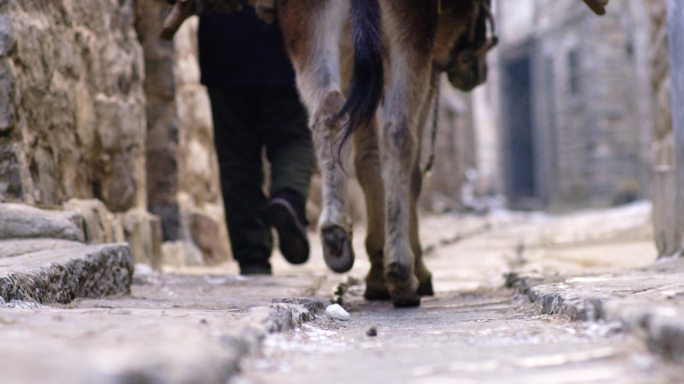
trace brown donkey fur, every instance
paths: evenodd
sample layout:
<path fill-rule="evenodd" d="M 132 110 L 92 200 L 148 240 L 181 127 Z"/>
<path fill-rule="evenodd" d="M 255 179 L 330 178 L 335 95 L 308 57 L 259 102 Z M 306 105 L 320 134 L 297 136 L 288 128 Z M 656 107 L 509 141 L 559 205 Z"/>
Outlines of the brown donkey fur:
<path fill-rule="evenodd" d="M 421 296 L 433 294 L 431 274 L 423 262 L 418 230 L 416 203 L 421 190 L 422 172 L 419 164 L 421 141 L 435 95 L 438 74 L 445 71 L 454 87 L 467 91 L 484 82 L 487 74 L 485 55 L 496 43 L 496 37 L 489 38 L 488 27 L 495 28 L 489 0 L 276 0 L 276 8 L 289 54 L 295 67 L 300 94 L 310 113 L 310 122 L 323 179 L 323 210 L 319 222 L 326 264 L 339 273 L 351 269 L 354 258 L 351 242 L 352 228 L 347 213 L 347 175 L 343 168 L 350 154 L 350 143 L 345 139 L 353 133 L 356 171 L 366 199 L 368 226 L 366 248 L 372 268 L 367 275 L 365 297 L 370 300 L 391 300 L 397 306 L 419 306 Z M 598 14 L 603 14 L 608 0 L 583 0 Z M 375 112 L 382 100 L 381 119 L 376 119 Z"/>
<path fill-rule="evenodd" d="M 350 155 L 350 145 L 354 145 L 356 171 L 365 196 L 368 221 L 366 247 L 371 263 L 365 295 L 368 300 L 391 300 L 397 306 L 419 306 L 421 296 L 433 294 L 431 274 L 422 260 L 416 204 L 421 189 L 422 173 L 419 162 L 422 136 L 434 100 L 438 74 L 445 71 L 454 87 L 467 91 L 484 82 L 487 74 L 485 55 L 497 42 L 488 36 L 488 25 L 494 23 L 488 0 L 249 0 L 265 18 L 270 19 L 275 15 L 279 20 L 288 52 L 295 68 L 300 96 L 310 112 L 310 123 L 323 180 L 323 209 L 319 222 L 326 262 L 335 272 L 346 272 L 353 266 L 352 227 L 347 214 L 347 174 L 343 167 Z M 166 23 L 166 32 L 173 32 L 193 10 L 212 7 L 214 3 L 237 7 L 240 0 L 179 0 Z M 607 0 L 583 0 L 598 14 L 604 13 Z M 381 118 L 377 120 L 375 112 L 382 100 Z"/>
<path fill-rule="evenodd" d="M 327 264 L 335 271 L 344 272 L 352 266 L 354 256 L 351 242 L 352 228 L 347 215 L 347 175 L 342 165 L 347 163 L 352 143 L 355 147 L 355 167 L 366 200 L 368 223 L 366 247 L 371 263 L 365 295 L 366 299 L 391 299 L 396 306 L 414 306 L 420 304 L 420 295 L 433 295 L 431 274 L 422 260 L 416 204 L 421 188 L 422 174 L 419 162 L 422 135 L 433 101 L 439 67 L 453 67 L 454 46 L 472 34 L 477 15 L 490 1 L 478 0 L 354 0 L 350 2 L 331 0 L 283 0 L 278 5 L 278 14 L 287 48 L 295 68 L 301 97 L 310 111 L 311 126 L 323 179 L 323 210 L 319 222 Z M 475 75 L 471 68 L 482 67 L 483 55 L 470 58 L 457 78 L 472 75 L 460 88 L 471 88 L 484 80 L 484 74 Z M 382 97 L 382 130 L 373 115 Z M 350 13 L 352 34 L 348 34 Z M 353 131 L 353 140 L 345 140 Z M 350 57 L 353 51 L 357 58 Z"/>

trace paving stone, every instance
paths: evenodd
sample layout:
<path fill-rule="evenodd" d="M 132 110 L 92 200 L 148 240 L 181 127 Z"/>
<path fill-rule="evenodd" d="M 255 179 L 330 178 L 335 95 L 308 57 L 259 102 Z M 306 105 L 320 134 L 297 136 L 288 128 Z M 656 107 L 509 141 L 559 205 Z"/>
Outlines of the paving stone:
<path fill-rule="evenodd" d="M 93 298 L 129 292 L 133 274 L 132 258 L 128 246 L 122 244 L 114 245 L 83 246 L 52 249 L 0 259 L 0 296 L 6 301 L 27 301 L 45 304 L 52 303 L 68 303 L 77 298 Z"/>
<path fill-rule="evenodd" d="M 313 313 L 304 307 L 319 309 L 325 306 L 314 298 L 307 298 L 271 301 L 274 297 L 307 295 L 318 283 L 317 278 L 299 277 L 242 278 L 232 273 L 188 274 L 159 273 L 149 269 L 136 268 L 136 280 L 129 295 L 77 300 L 67 307 L 0 308 L 0 337 L 8 343 L 0 351 L 0 369 L 4 383 L 37 383 L 52 382 L 82 384 L 89 383 L 181 383 L 224 384 L 239 372 L 241 363 L 246 356 L 256 351 L 269 333 L 290 331 L 313 318 Z"/>
<path fill-rule="evenodd" d="M 567 276 L 545 277 L 532 274 L 520 275 L 514 273 L 507 276 L 507 285 L 528 296 L 531 301 L 537 304 L 541 313 L 566 315 L 573 320 L 619 322 L 638 335 L 644 336 L 651 349 L 671 360 L 684 361 L 684 300 L 684 259 L 675 259 L 641 268 L 623 269 Z"/>
<path fill-rule="evenodd" d="M 76 300 L 67 306 L 28 306 L 12 301 L 0 307 L 0 368 L 4 382 L 36 383 L 53 382 L 86 383 L 200 383 L 251 382 L 327 382 L 378 382 L 577 383 L 680 383 L 681 365 L 663 363 L 640 339 L 614 323 L 573 322 L 560 315 L 543 316 L 525 298 L 503 288 L 503 273 L 522 263 L 535 264 L 537 259 L 528 254 L 537 246 L 562 243 L 564 247 L 583 239 L 586 231 L 596 234 L 598 227 L 581 220 L 568 225 L 551 218 L 521 227 L 517 219 L 485 226 L 448 217 L 438 220 L 423 220 L 426 244 L 434 244 L 434 250 L 425 259 L 433 272 L 437 298 L 426 298 L 419 309 L 396 310 L 390 303 L 364 302 L 361 281 L 369 266 L 361 256 L 350 276 L 326 274 L 318 238 L 312 238 L 312 259 L 306 266 L 290 266 L 276 253 L 272 259 L 276 276 L 241 277 L 234 262 L 216 267 L 165 269 L 165 273 L 138 266 L 130 295 Z M 322 315 L 326 303 L 309 297 L 330 297 L 340 283 L 348 283 L 343 303 L 353 316 L 349 322 L 335 322 Z M 370 327 L 376 327 L 379 336 L 370 339 L 365 334 Z M 363 249 L 363 235 L 355 236 L 356 249 Z M 266 337 L 271 333 L 301 327 L 298 331 Z M 663 295 L 677 298 L 677 291 L 663 289 Z M 615 262 L 624 262 L 624 253 L 614 252 Z M 527 237 L 521 255 L 512 254 Z M 595 282 L 578 280 L 572 283 L 590 286 Z M 607 235 L 591 238 L 606 242 L 608 231 L 600 230 Z M 313 311 L 321 314 L 305 326 Z M 245 376 L 235 379 L 239 366 Z M 675 280 L 662 280 L 663 285 L 673 284 Z M 618 227 L 618 233 L 634 233 Z M 639 294 L 627 290 L 625 296 Z"/>

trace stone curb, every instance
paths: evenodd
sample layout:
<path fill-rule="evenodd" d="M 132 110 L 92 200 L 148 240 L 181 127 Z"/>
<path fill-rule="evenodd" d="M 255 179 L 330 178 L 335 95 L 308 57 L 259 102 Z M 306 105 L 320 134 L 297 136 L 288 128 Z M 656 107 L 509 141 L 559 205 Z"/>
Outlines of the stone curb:
<path fill-rule="evenodd" d="M 59 303 L 66 304 L 77 298 L 94 298 L 112 295 L 129 293 L 133 274 L 133 262 L 129 247 L 124 244 L 108 244 L 110 245 L 83 246 L 41 251 L 13 257 L 3 258 L 0 263 L 0 300 L 7 302 L 12 301 L 22 301 L 37 302 L 42 304 Z"/>
<path fill-rule="evenodd" d="M 225 334 L 213 335 L 218 342 L 211 346 L 200 359 L 180 360 L 173 358 L 133 368 L 131 362 L 122 363 L 122 370 L 106 378 L 98 377 L 97 382 L 116 384 L 143 383 L 187 383 L 224 384 L 240 373 L 240 365 L 243 360 L 260 349 L 265 338 L 270 334 L 284 332 L 298 328 L 304 323 L 313 320 L 317 309 L 325 307 L 320 300 L 308 299 L 288 299 L 266 306 L 250 308 L 246 319 L 242 320 L 235 329 L 229 330 Z M 313 308 L 313 312 L 306 308 Z"/>
<path fill-rule="evenodd" d="M 599 292 L 585 293 L 580 294 L 566 291 L 563 287 L 562 280 L 546 279 L 521 276 L 516 273 L 510 273 L 506 276 L 506 287 L 524 295 L 533 303 L 538 305 L 541 314 L 566 316 L 575 321 L 594 321 L 619 322 L 627 331 L 631 332 L 644 339 L 650 349 L 666 359 L 678 362 L 684 361 L 684 311 L 675 306 L 642 299 L 635 299 L 627 297 L 622 298 Z"/>

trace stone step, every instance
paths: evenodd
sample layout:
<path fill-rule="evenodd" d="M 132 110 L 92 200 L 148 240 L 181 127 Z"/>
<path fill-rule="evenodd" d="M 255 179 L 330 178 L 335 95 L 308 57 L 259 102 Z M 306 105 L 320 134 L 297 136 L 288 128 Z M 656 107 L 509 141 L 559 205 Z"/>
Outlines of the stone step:
<path fill-rule="evenodd" d="M 0 205 L 0 239 L 41 238 L 51 238 L 82 242 L 86 239 L 83 230 L 83 218 L 75 212 L 65 211 L 45 210 L 21 204 L 4 203 Z"/>
<path fill-rule="evenodd" d="M 83 244 L 79 242 L 56 239 L 10 239 L 8 240 L 0 240 L 0 260 L 4 258 L 15 257 L 23 255 L 42 251 L 51 250 L 72 248 L 83 247 Z"/>
<path fill-rule="evenodd" d="M 51 240 L 0 241 L 0 249 L 15 249 L 14 253 L 6 251 L 6 257 L 0 257 L 0 299 L 6 302 L 13 301 L 26 301 L 44 304 L 57 303 L 68 303 L 77 298 L 95 298 L 111 295 L 129 293 L 133 275 L 133 261 L 129 247 L 124 244 L 110 244 L 89 246 Z"/>

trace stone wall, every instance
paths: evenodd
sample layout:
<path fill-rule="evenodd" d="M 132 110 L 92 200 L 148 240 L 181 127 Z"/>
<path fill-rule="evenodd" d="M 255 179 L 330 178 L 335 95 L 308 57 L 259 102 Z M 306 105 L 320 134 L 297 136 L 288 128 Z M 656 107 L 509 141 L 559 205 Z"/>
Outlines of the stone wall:
<path fill-rule="evenodd" d="M 142 54 L 133 25 L 134 16 L 132 0 L 43 1 L 39 0 L 0 1 L 0 201 L 17 201 L 33 205 L 59 207 L 67 203 L 73 209 L 101 213 L 90 215 L 94 229 L 98 218 L 107 217 L 109 230 L 99 236 L 92 233 L 88 240 L 93 242 L 129 240 L 138 251 L 136 259 L 154 264 L 158 257 L 158 219 L 146 213 L 145 131 L 145 98 L 142 85 L 144 76 Z M 83 201 L 103 201 L 102 209 L 90 210 Z"/>
<path fill-rule="evenodd" d="M 502 0 L 498 4 L 498 16 L 501 26 L 501 43 L 497 51 L 501 64 L 498 69 L 529 59 L 529 88 L 532 94 L 530 113 L 534 169 L 530 169 L 534 182 L 533 208 L 572 209 L 584 206 L 603 206 L 622 203 L 646 196 L 649 171 L 648 158 L 650 106 L 644 100 L 651 100 L 650 89 L 645 89 L 644 60 L 638 61 L 645 44 L 638 44 L 636 39 L 646 33 L 641 24 L 636 24 L 626 2 L 612 2 L 607 16 L 597 17 L 577 0 L 560 0 L 552 2 L 533 0 L 514 5 Z M 508 137 L 507 116 L 500 115 L 503 158 L 509 160 L 518 155 L 512 152 L 514 137 Z M 511 166 L 502 161 L 503 184 L 507 185 L 509 201 L 518 201 L 510 186 L 515 175 Z M 516 100 L 501 90 L 503 105 L 515 106 Z M 528 204 L 529 196 L 518 199 Z M 500 87 L 507 88 L 503 77 Z M 516 9 L 524 4 L 528 10 Z"/>
<path fill-rule="evenodd" d="M 210 102 L 206 90 L 200 82 L 200 71 L 198 61 L 198 45 L 197 38 L 198 18 L 192 18 L 186 22 L 175 37 L 175 64 L 174 69 L 176 88 L 175 94 L 180 131 L 179 138 L 179 187 L 178 200 L 181 212 L 181 234 L 201 251 L 202 261 L 211 264 L 222 262 L 231 257 L 219 179 L 219 173 L 213 135 L 213 126 Z"/>
<path fill-rule="evenodd" d="M 16 164 L 15 171 L 3 177 L 1 190 L 6 199 L 16 199 L 44 205 L 59 205 L 71 197 L 97 198 L 103 201 L 111 211 L 120 212 L 145 205 L 144 148 L 145 117 L 142 87 L 143 67 L 134 29 L 131 1 L 115 2 L 107 0 L 73 1 L 21 1 L 4 2 L 0 17 L 5 41 L 0 61 L 4 94 L 9 93 L 10 104 L 5 104 L 2 133 L 3 155 Z"/>
<path fill-rule="evenodd" d="M 649 53 L 651 64 L 651 83 L 656 105 L 654 117 L 652 154 L 653 168 L 653 187 L 654 225 L 656 244 L 660 256 L 669 256 L 674 254 L 679 250 L 681 237 L 678 226 L 677 201 L 675 146 L 672 121 L 670 58 L 668 47 L 667 30 L 667 11 L 665 1 L 649 0 L 643 4 L 645 12 L 649 19 L 650 33 L 650 44 L 652 48 Z"/>
<path fill-rule="evenodd" d="M 178 121 L 177 106 L 175 102 L 176 88 L 174 78 L 175 51 L 173 42 L 160 40 L 161 21 L 168 10 L 168 5 L 162 1 L 145 0 L 147 1 L 136 1 L 135 25 L 139 40 L 143 48 L 145 72 L 144 89 L 146 100 L 147 128 L 146 133 L 146 154 L 147 206 L 149 210 L 160 217 L 162 225 L 164 241 L 174 241 L 180 238 L 180 225 L 179 208 L 177 202 L 179 163 L 178 152 L 180 127 Z"/>
<path fill-rule="evenodd" d="M 148 210 L 161 218 L 164 244 L 162 248 L 164 263 L 170 265 L 214 264 L 230 259 L 230 252 L 218 177 L 218 169 L 213 142 L 213 129 L 210 105 L 206 91 L 200 83 L 200 74 L 197 59 L 197 18 L 188 19 L 172 41 L 164 41 L 160 39 L 161 22 L 170 8 L 165 2 L 160 0 L 136 1 L 136 29 L 143 47 L 146 72 L 144 87 L 147 100 L 147 157 Z"/>

